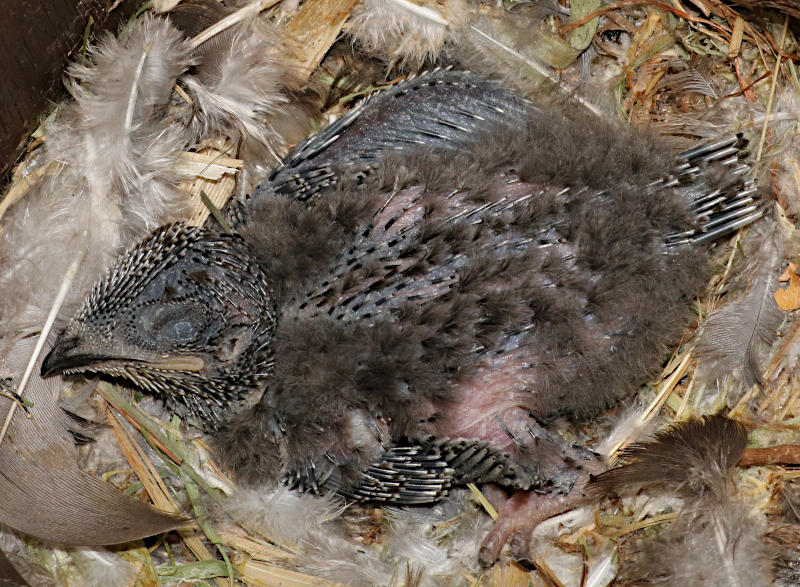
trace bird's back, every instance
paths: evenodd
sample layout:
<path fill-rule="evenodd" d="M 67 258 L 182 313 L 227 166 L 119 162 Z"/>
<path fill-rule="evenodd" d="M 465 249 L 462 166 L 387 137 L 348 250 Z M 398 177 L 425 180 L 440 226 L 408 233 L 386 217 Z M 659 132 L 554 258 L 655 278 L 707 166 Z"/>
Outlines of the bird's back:
<path fill-rule="evenodd" d="M 339 177 L 336 188 L 322 191 L 306 201 L 263 190 L 248 205 L 249 220 L 239 230 L 261 256 L 273 283 L 284 284 L 275 376 L 292 379 L 292 395 L 300 403 L 331 404 L 326 381 L 317 388 L 299 363 L 309 361 L 309 334 L 320 329 L 317 362 L 335 356 L 345 385 L 335 387 L 344 404 L 369 406 L 396 421 L 427 419 L 436 408 L 409 406 L 417 400 L 463 403 L 468 412 L 482 412 L 502 394 L 502 402 L 543 417 L 559 413 L 588 416 L 635 389 L 658 363 L 666 345 L 680 333 L 688 313 L 688 300 L 697 290 L 706 272 L 704 253 L 693 247 L 668 248 L 667 236 L 697 227 L 686 197 L 672 189 L 651 185 L 654 178 L 670 169 L 671 158 L 652 147 L 652 141 L 588 117 L 571 118 L 525 106 L 510 93 L 494 85 L 493 107 L 506 95 L 511 104 L 501 121 L 486 121 L 446 143 L 387 150 L 365 175 Z M 483 91 L 463 94 L 459 110 L 486 108 Z M 411 424 L 402 425 L 397 434 L 415 433 Z"/>

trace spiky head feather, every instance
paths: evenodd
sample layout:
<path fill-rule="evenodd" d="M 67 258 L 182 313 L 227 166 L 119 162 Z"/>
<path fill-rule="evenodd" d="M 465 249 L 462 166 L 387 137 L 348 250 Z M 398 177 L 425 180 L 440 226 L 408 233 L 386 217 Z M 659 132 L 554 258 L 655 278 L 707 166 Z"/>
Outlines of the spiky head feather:
<path fill-rule="evenodd" d="M 202 417 L 206 426 L 215 427 L 219 422 L 218 413 L 238 401 L 266 375 L 270 367 L 269 341 L 276 322 L 274 305 L 264 274 L 252 258 L 247 245 L 236 236 L 217 234 L 181 224 L 173 224 L 160 228 L 123 256 L 102 281 L 97 284 L 44 363 L 42 370 L 93 370 L 129 379 L 139 386 L 163 397 L 179 412 L 189 412 Z M 95 357 L 88 365 L 77 365 L 86 356 Z"/>

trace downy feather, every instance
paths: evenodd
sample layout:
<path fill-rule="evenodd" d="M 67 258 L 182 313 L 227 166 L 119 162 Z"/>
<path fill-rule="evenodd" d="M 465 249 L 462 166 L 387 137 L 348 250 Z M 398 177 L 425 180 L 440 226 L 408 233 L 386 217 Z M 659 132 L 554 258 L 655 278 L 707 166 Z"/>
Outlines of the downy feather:
<path fill-rule="evenodd" d="M 60 106 L 57 119 L 47 129 L 44 164 L 53 170 L 21 203 L 11 208 L 4 221 L 0 251 L 0 291 L 9 292 L 0 299 L 0 325 L 5 333 L 38 328 L 53 299 L 63 272 L 79 246 L 86 246 L 89 252 L 62 313 L 66 316 L 121 248 L 130 245 L 136 238 L 161 223 L 176 219 L 184 209 L 185 197 L 176 187 L 178 178 L 171 169 L 186 141 L 179 127 L 166 118 L 166 108 L 174 81 L 188 62 L 188 51 L 177 32 L 165 20 L 147 17 L 136 22 L 125 41 L 119 42 L 109 34 L 89 50 L 87 58 L 68 68 L 66 84 L 76 100 Z M 89 239 L 79 245 L 78 236 L 85 228 L 90 231 Z"/>
<path fill-rule="evenodd" d="M 224 511 L 234 520 L 248 530 L 258 533 L 278 543 L 295 543 L 305 541 L 309 535 L 319 531 L 323 525 L 335 519 L 342 513 L 343 507 L 341 501 L 333 496 L 322 498 L 311 495 L 293 492 L 283 486 L 272 491 L 266 491 L 262 489 L 236 489 L 223 507 Z"/>
<path fill-rule="evenodd" d="M 164 19 L 148 17 L 138 20 L 129 34 L 119 41 L 108 32 L 97 45 L 90 48 L 86 58 L 68 67 L 65 83 L 75 102 L 61 110 L 56 122 L 48 131 L 47 147 L 51 158 L 71 166 L 79 184 L 85 184 L 92 205 L 107 210 L 113 216 L 110 207 L 124 207 L 120 236 L 126 245 L 136 236 L 178 217 L 184 211 L 185 197 L 176 187 L 178 178 L 174 170 L 178 155 L 187 143 L 187 134 L 181 125 L 168 119 L 166 111 L 175 81 L 191 62 L 188 48 L 181 38 L 181 34 Z"/>
<path fill-rule="evenodd" d="M 769 585 L 771 550 L 761 539 L 762 524 L 754 517 L 749 507 L 733 493 L 733 472 L 747 441 L 747 431 L 739 422 L 716 415 L 686 421 L 655 435 L 653 440 L 631 446 L 622 455 L 632 459 L 630 463 L 598 475 L 591 483 L 594 488 L 607 489 L 633 484 L 656 483 L 684 498 L 684 504 L 676 520 L 664 535 L 651 540 L 636 537 L 623 547 L 621 580 L 635 584 L 699 586 L 713 584 L 741 587 Z"/>
<path fill-rule="evenodd" d="M 774 298 L 784 258 L 783 248 L 780 244 L 778 231 L 773 224 L 764 224 L 762 229 L 744 242 L 744 252 L 748 268 L 741 272 L 742 278 L 747 280 L 743 294 L 738 299 L 729 302 L 711 313 L 706 320 L 697 345 L 697 354 L 700 360 L 701 375 L 705 378 L 712 380 L 730 373 L 740 375 L 745 385 L 749 387 L 761 381 L 761 370 L 759 352 L 763 343 L 769 343 L 773 340 L 784 317 Z"/>
<path fill-rule="evenodd" d="M 76 100 L 61 107 L 57 121 L 47 129 L 45 164 L 56 169 L 4 218 L 0 259 L 0 324 L 3 333 L 1 369 L 8 388 L 16 389 L 66 269 L 83 248 L 88 251 L 60 314 L 68 317 L 121 246 L 126 245 L 152 227 L 174 217 L 182 208 L 183 200 L 171 168 L 185 142 L 181 129 L 166 119 L 166 106 L 176 77 L 188 63 L 188 52 L 178 32 L 163 20 L 146 17 L 136 22 L 127 37 L 120 42 L 109 34 L 89 50 L 87 59 L 69 69 L 66 84 Z M 53 542 L 88 545 L 106 544 L 127 541 L 183 525 L 182 519 L 162 514 L 79 469 L 73 440 L 66 428 L 74 424 L 55 403 L 63 383 L 61 377 L 42 379 L 35 370 L 24 396 L 32 402 L 30 419 L 17 412 L 0 447 L 0 494 L 0 523 Z M 4 420 L 12 402 L 5 400 L 0 406 L 0 418 Z"/>
<path fill-rule="evenodd" d="M 456 491 L 433 509 L 426 510 L 386 508 L 387 529 L 385 540 L 389 556 L 399 563 L 404 561 L 424 571 L 422 585 L 438 585 L 446 577 L 462 572 L 479 572 L 477 561 L 481 539 L 488 530 L 490 522 L 478 507 L 464 506 L 467 499 L 466 491 Z"/>
<path fill-rule="evenodd" d="M 343 523 L 341 506 L 338 500 L 294 493 L 283 487 L 273 491 L 237 489 L 224 507 L 226 513 L 248 530 L 280 543 L 297 544 L 302 551 L 296 568 L 323 578 L 350 584 L 390 584 L 393 576 L 409 565 L 421 571 L 421 585 L 439 585 L 443 579 L 461 571 L 477 572 L 477 553 L 480 541 L 491 521 L 476 508 L 464 508 L 465 492 L 456 492 L 432 509 L 410 509 L 390 508 L 386 509 L 386 523 L 382 524 L 382 548 L 366 548 L 353 541 Z"/>
<path fill-rule="evenodd" d="M 425 63 L 434 60 L 446 42 L 457 39 L 463 33 L 463 29 L 470 16 L 470 0 L 449 0 L 445 2 L 416 2 L 412 0 L 362 0 L 352 11 L 347 30 L 357 45 L 369 53 L 379 56 L 394 64 L 399 62 L 404 67 L 418 68 Z"/>
<path fill-rule="evenodd" d="M 133 585 L 140 571 L 140 567 L 131 562 L 127 561 L 115 553 L 104 549 L 97 549 L 80 548 L 69 550 L 70 558 L 78 577 L 73 579 L 87 585 Z"/>
<path fill-rule="evenodd" d="M 654 540 L 635 539 L 626 544 L 622 551 L 624 559 L 618 579 L 624 584 L 700 587 L 711 585 L 724 585 L 730 587 L 758 587 L 771 585 L 771 549 L 761 541 L 762 526 L 750 511 L 750 507 L 738 500 L 712 501 L 705 499 L 697 501 L 682 511 L 665 536 Z"/>
<path fill-rule="evenodd" d="M 250 532 L 259 534 L 278 543 L 292 543 L 303 552 L 295 562 L 297 569 L 329 580 L 358 585 L 384 585 L 389 583 L 393 570 L 393 566 L 381 560 L 379 550 L 365 549 L 350 539 L 338 518 L 342 511 L 338 500 L 294 493 L 284 487 L 271 492 L 260 490 L 237 490 L 224 506 L 225 512 Z"/>
<path fill-rule="evenodd" d="M 621 456 L 631 462 L 596 476 L 589 485 L 596 489 L 607 489 L 631 484 L 660 483 L 670 487 L 682 495 L 699 497 L 709 492 L 719 497 L 726 493 L 730 470 L 736 465 L 747 443 L 747 430 L 738 422 L 718 415 L 684 421 L 666 430 L 656 433 L 652 440 L 631 445 L 623 451 Z"/>
<path fill-rule="evenodd" d="M 784 524 L 779 525 L 767 534 L 768 542 L 775 546 L 777 551 L 773 565 L 775 575 L 776 585 L 800 585 L 800 485 L 794 480 L 787 480 L 782 490 L 782 495 L 785 506 Z"/>
<path fill-rule="evenodd" d="M 310 116 L 300 96 L 305 79 L 295 61 L 291 58 L 292 52 L 283 32 L 273 25 L 256 20 L 238 25 L 215 38 L 195 50 L 199 63 L 179 80 L 185 86 L 193 102 L 189 125 L 195 143 L 220 136 L 228 137 L 234 141 L 237 156 L 245 161 L 244 177 L 239 179 L 240 191 L 245 192 L 264 179 L 269 171 L 279 162 L 290 146 L 304 137 L 309 130 Z"/>

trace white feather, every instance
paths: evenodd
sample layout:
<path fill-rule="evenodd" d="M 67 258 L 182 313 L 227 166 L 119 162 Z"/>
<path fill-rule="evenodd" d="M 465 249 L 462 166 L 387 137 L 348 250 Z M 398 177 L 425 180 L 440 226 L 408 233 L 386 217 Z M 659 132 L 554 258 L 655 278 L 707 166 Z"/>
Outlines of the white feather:
<path fill-rule="evenodd" d="M 384 543 L 387 557 L 399 565 L 409 565 L 420 570 L 425 585 L 441 584 L 442 579 L 463 572 L 480 572 L 477 565 L 478 553 L 482 540 L 492 523 L 490 518 L 481 510 L 469 503 L 469 491 L 458 490 L 453 492 L 442 502 L 431 508 L 386 508 L 387 525 Z"/>
<path fill-rule="evenodd" d="M 190 64 L 189 50 L 180 33 L 164 19 L 147 17 L 137 21 L 127 36 L 120 42 L 110 33 L 88 52 L 87 59 L 68 67 L 66 85 L 76 102 L 62 108 L 56 121 L 48 130 L 47 146 L 49 158 L 63 163 L 81 188 L 84 184 L 92 207 L 97 207 L 94 216 L 102 229 L 110 222 L 122 223 L 122 238 L 130 242 L 131 234 L 139 235 L 166 221 L 177 218 L 183 210 L 184 195 L 176 189 L 178 178 L 173 170 L 188 138 L 184 128 L 167 117 L 167 108 L 175 80 Z"/>
<path fill-rule="evenodd" d="M 249 531 L 259 534 L 280 544 L 287 544 L 300 549 L 302 554 L 296 562 L 297 568 L 302 571 L 329 580 L 355 584 L 387 584 L 392 574 L 391 567 L 380 560 L 377 551 L 362 548 L 348 536 L 337 519 L 342 511 L 341 502 L 335 498 L 321 498 L 306 494 L 299 494 L 282 487 L 272 491 L 238 489 L 228 501 L 224 508 L 228 515 Z"/>
<path fill-rule="evenodd" d="M 227 501 L 224 510 L 231 518 L 244 527 L 276 542 L 287 544 L 296 543 L 306 540 L 309 535 L 320 530 L 323 526 L 340 515 L 343 507 L 338 500 L 322 498 L 290 491 L 285 486 L 271 491 L 238 488 Z"/>
<path fill-rule="evenodd" d="M 302 552 L 294 564 L 299 570 L 325 579 L 350 584 L 390 585 L 393 577 L 403 577 L 408 569 L 417 569 L 424 585 L 438 585 L 446 577 L 452 577 L 463 572 L 478 572 L 477 553 L 482 539 L 492 522 L 490 518 L 474 507 L 465 507 L 466 491 L 456 491 L 443 502 L 431 508 L 387 508 L 380 544 L 365 548 L 351 536 L 343 519 L 341 502 L 335 498 L 322 498 L 300 494 L 281 488 L 271 491 L 237 489 L 224 507 L 225 512 L 245 528 L 280 544 L 290 545 Z"/>
<path fill-rule="evenodd" d="M 650 579 L 661 585 L 683 585 L 689 587 L 708 585 L 724 585 L 732 587 L 759 587 L 771 584 L 771 550 L 760 538 L 765 526 L 751 514 L 749 507 L 738 501 L 706 499 L 687 505 L 664 537 L 648 542 L 641 543 L 637 541 L 630 545 L 638 550 L 630 568 L 623 567 L 623 572 L 632 580 Z"/>
<path fill-rule="evenodd" d="M 38 328 L 56 292 L 62 274 L 79 246 L 88 248 L 88 255 L 61 315 L 69 315 L 117 252 L 157 225 L 177 218 L 184 208 L 186 196 L 177 189 L 178 178 L 172 170 L 187 140 L 185 131 L 168 119 L 166 109 L 175 79 L 188 64 L 188 52 L 178 32 L 164 20 L 150 17 L 138 20 L 123 43 L 109 35 L 89 51 L 87 59 L 68 68 L 67 85 L 76 101 L 61 106 L 57 119 L 47 129 L 45 165 L 55 170 L 5 216 L 0 247 L 0 293 L 0 325 L 7 334 Z M 89 229 L 87 242 L 79 242 L 81 231 Z"/>
<path fill-rule="evenodd" d="M 128 585 L 133 584 L 139 574 L 140 568 L 128 562 L 115 553 L 104 549 L 81 548 L 68 551 L 79 576 L 76 580 L 85 585 Z"/>
<path fill-rule="evenodd" d="M 445 3 L 427 2 L 417 3 L 412 0 L 363 0 L 353 9 L 348 25 L 348 31 L 358 45 L 369 52 L 412 67 L 422 65 L 425 61 L 436 57 L 446 41 L 454 39 L 459 35 L 469 18 L 469 10 L 467 0 L 449 0 Z"/>

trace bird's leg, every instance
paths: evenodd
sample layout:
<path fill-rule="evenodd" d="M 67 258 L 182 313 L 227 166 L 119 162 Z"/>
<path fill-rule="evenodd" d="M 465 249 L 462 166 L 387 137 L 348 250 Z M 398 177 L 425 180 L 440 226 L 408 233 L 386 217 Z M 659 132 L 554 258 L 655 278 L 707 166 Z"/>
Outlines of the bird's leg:
<path fill-rule="evenodd" d="M 590 473 L 582 472 L 573 489 L 568 494 L 550 494 L 527 490 L 517 490 L 510 497 L 500 496 L 501 490 L 494 492 L 503 503 L 498 507 L 498 517 L 492 529 L 482 543 L 479 553 L 479 561 L 482 566 L 489 567 L 494 564 L 505 544 L 509 544 L 513 559 L 517 561 L 527 560 L 530 555 L 530 542 L 532 533 L 539 524 L 552 517 L 576 507 L 583 505 L 590 497 L 584 491 Z"/>
<path fill-rule="evenodd" d="M 498 516 L 492 529 L 484 540 L 479 552 L 479 563 L 485 567 L 493 565 L 505 544 L 509 544 L 513 558 L 518 561 L 527 560 L 530 555 L 530 541 L 533 530 L 542 522 L 554 516 L 584 504 L 592 497 L 585 491 L 590 477 L 607 469 L 597 455 L 579 447 L 570 445 L 535 423 L 527 428 L 535 444 L 544 443 L 557 444 L 560 453 L 556 455 L 549 451 L 549 457 L 540 462 L 538 474 L 549 481 L 530 490 L 517 490 L 508 498 L 500 488 L 486 490 L 498 505 Z"/>

